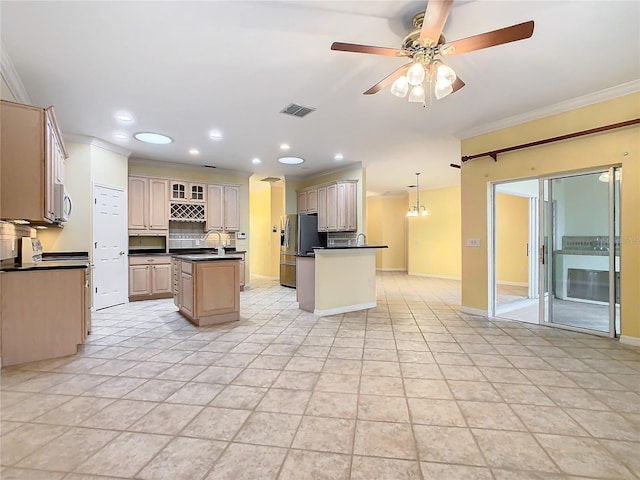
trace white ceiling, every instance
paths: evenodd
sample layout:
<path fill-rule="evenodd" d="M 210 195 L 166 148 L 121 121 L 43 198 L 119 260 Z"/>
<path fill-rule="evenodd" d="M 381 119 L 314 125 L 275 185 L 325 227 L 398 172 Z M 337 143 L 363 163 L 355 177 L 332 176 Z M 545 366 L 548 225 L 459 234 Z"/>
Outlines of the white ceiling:
<path fill-rule="evenodd" d="M 426 1 L 283 1 L 33 2 L 3 0 L 0 4 L 1 40 L 33 104 L 43 106 L 54 104 L 63 133 L 92 136 L 128 149 L 134 157 L 193 164 L 204 164 L 267 175 L 307 175 L 359 161 L 367 168 L 367 190 L 378 193 L 404 191 L 415 179 L 415 172 L 421 172 L 421 188 L 458 184 L 459 170 L 448 167 L 460 157 L 458 139 L 494 122 L 640 79 L 640 1 L 456 1 L 443 32 L 450 41 L 534 19 L 535 23 L 533 38 L 447 59 L 467 86 L 458 92 L 425 108 L 391 96 L 387 89 L 369 97 L 361 94 L 403 63 L 405 59 L 330 51 L 332 41 L 399 47 L 413 16 L 426 7 Z M 158 131 L 176 139 L 169 146 L 150 146 L 132 139 L 117 141 L 115 132 Z M 303 166 L 282 166 L 276 162 L 282 141 L 293 146 L 289 153 L 307 159 Z M 278 113 L 291 102 L 318 108 L 303 120 Z M 113 116 L 122 109 L 135 115 L 134 125 L 120 125 Z M 224 141 L 212 142 L 206 135 L 214 127 L 224 132 Z M 193 146 L 202 152 L 196 159 L 187 153 Z M 345 154 L 342 163 L 332 159 L 336 152 Z M 257 167 L 250 162 L 255 156 L 264 162 Z"/>

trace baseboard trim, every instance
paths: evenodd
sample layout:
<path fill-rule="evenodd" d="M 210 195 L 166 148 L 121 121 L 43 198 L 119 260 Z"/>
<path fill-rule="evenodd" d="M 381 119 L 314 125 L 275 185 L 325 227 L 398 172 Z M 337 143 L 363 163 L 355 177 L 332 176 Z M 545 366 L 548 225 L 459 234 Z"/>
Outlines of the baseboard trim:
<path fill-rule="evenodd" d="M 517 286 L 524 287 L 528 287 L 528 282 L 520 282 L 502 281 L 498 281 L 497 283 L 498 285 Z"/>
<path fill-rule="evenodd" d="M 640 347 L 640 338 L 636 337 L 627 336 L 621 335 L 619 339 L 620 343 L 633 346 Z"/>
<path fill-rule="evenodd" d="M 460 310 L 461 313 L 477 316 L 487 317 L 489 316 L 489 312 L 485 310 L 478 309 L 467 307 L 461 307 Z"/>
<path fill-rule="evenodd" d="M 424 277 L 435 278 L 460 281 L 462 277 L 458 276 L 439 275 L 433 274 L 417 273 L 409 271 L 408 270 L 408 275 Z"/>
<path fill-rule="evenodd" d="M 375 270 L 382 272 L 405 272 L 407 271 L 406 268 L 378 268 Z"/>
<path fill-rule="evenodd" d="M 362 310 L 371 308 L 375 308 L 377 305 L 376 301 L 375 302 L 367 303 L 334 308 L 332 309 L 321 310 L 315 309 L 313 313 L 319 316 L 326 316 L 339 314 Z"/>

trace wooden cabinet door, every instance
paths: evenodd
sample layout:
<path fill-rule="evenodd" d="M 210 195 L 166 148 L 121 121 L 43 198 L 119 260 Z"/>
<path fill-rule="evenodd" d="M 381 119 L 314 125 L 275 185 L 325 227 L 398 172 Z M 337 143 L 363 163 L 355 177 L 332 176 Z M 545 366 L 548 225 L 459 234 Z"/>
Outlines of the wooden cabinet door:
<path fill-rule="evenodd" d="M 317 189 L 314 189 L 307 191 L 307 213 L 317 213 L 318 209 Z"/>
<path fill-rule="evenodd" d="M 346 231 L 347 219 L 346 201 L 347 193 L 347 185 L 343 183 L 338 183 L 337 186 L 337 230 L 340 231 Z"/>
<path fill-rule="evenodd" d="M 357 183 L 347 183 L 346 186 L 345 205 L 344 207 L 346 211 L 346 230 L 351 231 L 357 231 Z"/>
<path fill-rule="evenodd" d="M 326 225 L 327 231 L 338 231 L 338 188 L 337 184 L 331 184 L 326 187 Z"/>
<path fill-rule="evenodd" d="M 239 187 L 235 186 L 224 186 L 224 230 L 228 232 L 240 231 L 239 210 Z"/>
<path fill-rule="evenodd" d="M 167 197 L 168 181 L 157 179 L 149 179 L 149 197 L 148 206 L 149 210 L 148 221 L 149 219 L 148 228 L 151 230 L 168 230 L 168 225 L 169 211 L 168 213 L 169 203 Z"/>
<path fill-rule="evenodd" d="M 323 187 L 318 187 L 317 192 L 317 203 L 318 225 L 318 232 L 327 232 L 327 187 L 325 186 Z"/>
<path fill-rule="evenodd" d="M 195 298 L 197 299 L 196 314 L 197 318 L 213 315 L 228 313 L 235 311 L 239 308 L 239 262 L 204 262 L 196 264 L 196 293 Z"/>
<path fill-rule="evenodd" d="M 193 317 L 194 313 L 194 284 L 193 275 L 182 272 L 180 281 L 181 285 L 180 291 L 181 295 L 180 301 L 181 305 L 180 308 L 186 312 L 189 316 Z"/>
<path fill-rule="evenodd" d="M 45 168 L 43 187 L 43 191 L 45 203 L 44 207 L 45 217 L 50 220 L 55 220 L 54 201 L 55 167 L 56 157 L 55 159 L 56 132 L 49 115 L 46 115 L 46 120 L 45 134 L 46 140 L 44 168 Z"/>
<path fill-rule="evenodd" d="M 205 184 L 191 183 L 189 185 L 189 203 L 206 203 L 206 190 L 207 188 Z"/>
<path fill-rule="evenodd" d="M 148 192 L 148 179 L 139 177 L 129 177 L 128 184 L 128 228 L 134 230 L 146 230 L 148 222 L 148 208 L 147 206 L 149 197 Z"/>
<path fill-rule="evenodd" d="M 155 265 L 151 266 L 151 294 L 169 293 L 172 292 L 172 281 L 171 264 L 163 264 L 161 265 Z"/>
<path fill-rule="evenodd" d="M 297 213 L 307 213 L 307 193 L 306 191 L 304 192 L 298 192 L 297 195 Z"/>
<path fill-rule="evenodd" d="M 245 261 L 243 260 L 239 262 L 239 279 L 241 288 L 244 288 L 245 284 Z"/>
<path fill-rule="evenodd" d="M 170 197 L 172 201 L 181 202 L 186 202 L 188 197 L 187 191 L 188 185 L 187 183 L 183 182 L 176 181 L 172 181 L 170 186 L 171 190 Z"/>
<path fill-rule="evenodd" d="M 150 269 L 151 267 L 147 265 L 134 265 L 129 267 L 129 296 L 147 295 L 151 293 Z"/>
<path fill-rule="evenodd" d="M 53 160 L 54 183 L 59 184 L 64 184 L 65 178 L 65 165 L 64 163 L 65 159 L 61 144 L 55 132 L 52 132 L 51 140 L 51 144 Z"/>
<path fill-rule="evenodd" d="M 224 226 L 224 186 L 220 185 L 207 185 L 206 226 L 207 230 L 215 229 L 219 230 L 223 230 Z"/>

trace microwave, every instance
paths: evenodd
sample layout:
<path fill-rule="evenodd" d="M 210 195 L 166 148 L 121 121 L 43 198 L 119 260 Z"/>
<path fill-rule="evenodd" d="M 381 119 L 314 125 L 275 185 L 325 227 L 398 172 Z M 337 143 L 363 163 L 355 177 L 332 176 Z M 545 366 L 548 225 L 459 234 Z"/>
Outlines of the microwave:
<path fill-rule="evenodd" d="M 64 222 L 68 221 L 72 211 L 72 203 L 71 199 L 66 190 L 64 184 L 55 184 L 54 189 L 54 203 L 55 221 L 60 222 Z"/>

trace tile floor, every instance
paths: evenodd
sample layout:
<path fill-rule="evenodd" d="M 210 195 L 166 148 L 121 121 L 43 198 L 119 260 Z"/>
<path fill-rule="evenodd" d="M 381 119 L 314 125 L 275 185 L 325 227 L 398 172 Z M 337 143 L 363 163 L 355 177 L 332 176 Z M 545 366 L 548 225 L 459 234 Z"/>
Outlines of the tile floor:
<path fill-rule="evenodd" d="M 640 479 L 640 350 L 603 338 L 516 322 L 492 321 L 459 313 L 459 282 L 387 273 L 378 276 L 378 308 L 367 311 L 321 318 L 296 309 L 295 292 L 269 280 L 252 279 L 253 288 L 242 294 L 242 322 L 198 329 L 180 317 L 170 300 L 139 302 L 103 310 L 94 315 L 94 332 L 77 356 L 2 369 L 1 479 L 89 480 L 125 478 L 186 480 L 351 479 L 357 480 L 466 479 Z"/>

